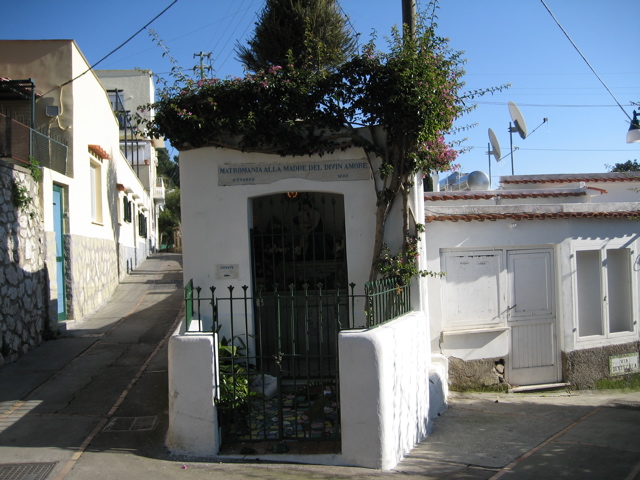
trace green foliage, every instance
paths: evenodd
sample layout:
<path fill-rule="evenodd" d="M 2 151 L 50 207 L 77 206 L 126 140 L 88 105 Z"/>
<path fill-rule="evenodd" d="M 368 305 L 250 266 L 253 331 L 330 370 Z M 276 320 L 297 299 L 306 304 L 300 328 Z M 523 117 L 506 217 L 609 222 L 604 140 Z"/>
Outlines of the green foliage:
<path fill-rule="evenodd" d="M 637 391 L 640 390 L 640 374 L 636 373 L 617 377 L 609 377 L 598 380 L 595 383 L 595 389 L 601 390 L 612 389 L 621 389 L 633 391 Z"/>
<path fill-rule="evenodd" d="M 377 50 L 374 39 L 365 46 L 362 53 L 356 55 L 332 72 L 321 72 L 299 67 L 292 63 L 273 66 L 242 78 L 212 79 L 197 81 L 177 75 L 176 83 L 164 89 L 155 105 L 155 121 L 147 126 L 151 134 L 168 138 L 179 149 L 215 146 L 288 155 L 307 155 L 324 153 L 355 144 L 379 156 L 385 162 L 381 170 L 388 176 L 392 171 L 406 176 L 423 169 L 447 170 L 457 153 L 443 138 L 456 118 L 474 107 L 466 105 L 469 100 L 493 89 L 460 95 L 463 59 L 460 52 L 451 52 L 447 46 L 447 40 L 436 35 L 434 26 L 421 23 L 413 40 L 405 40 L 397 30 L 390 37 L 387 53 Z M 358 127 L 384 126 L 390 144 L 379 145 Z M 331 132 L 340 132 L 341 138 L 348 137 L 348 142 L 340 142 Z"/>
<path fill-rule="evenodd" d="M 218 407 L 222 415 L 227 415 L 231 414 L 236 410 L 245 406 L 247 401 L 254 393 L 249 390 L 249 377 L 250 373 L 245 359 L 246 346 L 240 337 L 235 337 L 235 342 L 222 337 L 219 344 L 220 396 L 218 403 Z M 239 346 L 234 344 L 239 342 Z"/>
<path fill-rule="evenodd" d="M 298 66 L 293 48 L 285 61 L 241 78 L 191 80 L 183 76 L 179 68 L 174 67 L 176 82 L 161 91 L 155 104 L 156 119 L 146 125 L 149 135 L 168 138 L 179 150 L 211 146 L 292 156 L 319 155 L 354 146 L 360 147 L 365 151 L 375 177 L 373 184 L 376 191 L 376 233 L 372 265 L 384 266 L 380 259 L 397 257 L 383 252 L 386 223 L 395 201 L 400 197 L 403 204 L 403 239 L 416 234 L 409 218 L 409 191 L 418 173 L 449 170 L 459 152 L 445 138 L 457 118 L 474 108 L 473 98 L 501 90 L 504 86 L 463 93 L 463 53 L 450 50 L 448 40 L 436 34 L 435 16 L 418 19 L 414 36 L 393 29 L 385 51 L 378 49 L 375 37 L 350 59 L 332 69 L 313 68 L 324 61 L 322 55 L 306 50 L 307 62 Z M 397 259 L 407 262 L 412 252 L 408 241 Z M 307 31 L 306 44 L 311 46 L 317 39 Z M 378 128 L 384 129 L 385 137 L 371 134 Z M 434 11 L 438 3 L 434 0 L 429 8 L 422 11 Z M 380 272 L 372 269 L 371 280 Z"/>
<path fill-rule="evenodd" d="M 177 187 L 165 193 L 165 205 L 163 209 L 159 214 L 158 221 L 159 230 L 164 243 L 169 244 L 175 243 L 175 239 L 173 237 L 174 229 L 180 226 L 181 220 L 180 191 Z"/>
<path fill-rule="evenodd" d="M 466 393 L 484 393 L 503 392 L 507 392 L 509 388 L 509 384 L 503 383 L 502 384 L 488 385 L 475 384 L 459 385 L 452 385 L 448 387 L 452 391 Z"/>
<path fill-rule="evenodd" d="M 171 189 L 175 187 L 180 187 L 179 163 L 179 157 L 176 155 L 172 161 L 166 148 L 160 148 L 156 149 L 158 160 L 157 172 L 165 181 L 165 187 Z"/>
<path fill-rule="evenodd" d="M 399 286 L 409 285 L 412 278 L 419 276 L 423 277 L 430 276 L 440 276 L 444 274 L 420 269 L 418 263 L 419 251 L 418 247 L 419 237 L 415 235 L 410 235 L 405 238 L 405 244 L 402 252 L 395 255 L 392 255 L 387 245 L 383 243 L 383 247 L 376 266 L 380 274 L 383 278 L 394 278 Z"/>
<path fill-rule="evenodd" d="M 617 163 L 611 168 L 611 172 L 631 172 L 640 171 L 640 164 L 635 160 L 629 160 L 623 163 Z"/>
<path fill-rule="evenodd" d="M 254 33 L 247 46 L 236 44 L 236 54 L 246 70 L 254 73 L 267 70 L 272 66 L 292 64 L 297 68 L 309 68 L 313 70 L 333 69 L 342 63 L 356 52 L 356 41 L 349 32 L 348 21 L 340 11 L 336 0 L 267 0 L 265 5 L 259 16 Z"/>
<path fill-rule="evenodd" d="M 158 216 L 158 225 L 162 243 L 168 245 L 175 244 L 174 233 L 175 229 L 180 226 L 181 220 L 180 193 L 179 187 L 180 183 L 178 159 L 177 155 L 172 162 L 166 148 L 157 148 L 158 160 L 158 165 L 157 169 L 158 175 L 164 179 L 166 191 L 164 208 L 160 212 Z"/>
<path fill-rule="evenodd" d="M 30 156 L 29 157 L 29 168 L 31 175 L 35 182 L 40 182 L 42 178 L 42 171 L 39 163 L 34 157 Z"/>
<path fill-rule="evenodd" d="M 15 207 L 24 211 L 33 219 L 36 215 L 34 207 L 33 198 L 30 196 L 28 187 L 17 179 L 12 183 L 12 199 Z"/>

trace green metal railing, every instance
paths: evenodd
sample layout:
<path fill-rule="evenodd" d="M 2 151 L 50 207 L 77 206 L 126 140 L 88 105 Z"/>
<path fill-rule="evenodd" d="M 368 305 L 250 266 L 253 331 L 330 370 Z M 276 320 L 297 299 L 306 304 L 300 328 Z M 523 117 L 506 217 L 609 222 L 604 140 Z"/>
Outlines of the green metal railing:
<path fill-rule="evenodd" d="M 253 303 L 256 299 L 260 305 L 267 298 L 291 299 L 295 298 L 312 299 L 335 298 L 340 300 L 336 303 L 337 308 L 340 330 L 364 328 L 371 328 L 383 324 L 411 311 L 411 286 L 399 286 L 394 279 L 385 279 L 365 283 L 365 294 L 354 294 L 356 284 L 351 283 L 348 290 L 339 290 L 323 291 L 321 286 L 316 290 L 294 291 L 292 287 L 288 292 L 263 293 L 260 289 L 255 297 L 247 296 L 248 286 L 242 286 L 247 304 Z M 211 297 L 201 297 L 201 287 L 194 287 L 191 279 L 184 288 L 184 294 L 186 313 L 187 330 L 190 330 L 192 319 L 198 320 L 200 326 L 196 331 L 210 331 L 215 330 L 217 324 L 214 320 L 215 287 L 211 287 Z M 356 305 L 357 299 L 365 299 L 364 317 L 360 320 L 356 314 Z M 210 309 L 210 314 L 202 309 L 203 302 Z M 212 324 L 212 328 L 203 328 L 208 324 Z"/>
<path fill-rule="evenodd" d="M 218 356 L 214 367 L 219 373 L 219 384 L 215 396 L 224 442 L 265 441 L 292 439 L 336 440 L 340 438 L 338 358 L 338 334 L 343 330 L 375 327 L 410 311 L 410 287 L 399 287 L 392 279 L 366 283 L 365 294 L 355 294 L 355 284 L 350 284 L 348 289 L 325 290 L 319 285 L 299 291 L 292 284 L 287 291 L 264 291 L 260 289 L 251 297 L 248 286 L 244 286 L 239 294 L 232 285 L 219 295 L 212 286 L 210 298 L 201 296 L 201 289 L 188 282 L 185 291 L 187 329 L 218 333 Z"/>
<path fill-rule="evenodd" d="M 411 311 L 411 303 L 410 286 L 399 286 L 395 279 L 385 279 L 365 283 L 365 296 L 367 299 L 367 327 L 370 328 L 392 320 L 402 315 Z"/>
<path fill-rule="evenodd" d="M 186 330 L 188 331 L 190 330 L 191 322 L 193 318 L 194 307 L 193 302 L 193 280 L 190 280 L 184 288 L 185 308 L 185 312 Z"/>

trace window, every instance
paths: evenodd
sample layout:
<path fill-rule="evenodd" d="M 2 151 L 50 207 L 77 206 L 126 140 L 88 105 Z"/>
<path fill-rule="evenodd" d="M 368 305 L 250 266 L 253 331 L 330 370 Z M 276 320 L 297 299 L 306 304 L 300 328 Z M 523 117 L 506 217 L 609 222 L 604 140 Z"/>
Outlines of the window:
<path fill-rule="evenodd" d="M 575 252 L 575 260 L 577 307 L 577 316 L 578 336 L 582 338 L 599 336 L 606 337 L 632 332 L 634 330 L 632 293 L 631 250 L 627 248 L 619 248 L 613 249 L 603 248 L 595 250 L 579 250 Z"/>
<path fill-rule="evenodd" d="M 120 130 L 124 130 L 126 123 L 126 113 L 124 103 L 124 90 L 108 90 L 108 94 L 113 112 L 115 113 L 119 123 Z"/>
<path fill-rule="evenodd" d="M 145 215 L 141 213 L 138 216 L 138 224 L 139 236 L 143 238 L 147 238 L 147 220 Z"/>
<path fill-rule="evenodd" d="M 131 223 L 132 219 L 132 203 L 128 198 L 126 195 L 123 198 L 123 221 L 126 223 Z"/>
<path fill-rule="evenodd" d="M 471 251 L 467 252 L 449 252 L 443 253 L 443 265 L 442 269 L 445 273 L 444 297 L 448 301 L 443 305 L 446 324 L 452 327 L 488 326 L 500 324 L 505 320 L 501 317 L 502 306 L 504 301 L 504 290 L 501 286 L 501 274 L 504 270 L 503 263 L 503 253 L 499 251 Z"/>
<path fill-rule="evenodd" d="M 92 222 L 101 224 L 103 220 L 102 209 L 103 211 L 102 194 L 102 183 L 101 166 L 98 162 L 91 161 L 90 166 L 91 212 L 91 218 Z"/>

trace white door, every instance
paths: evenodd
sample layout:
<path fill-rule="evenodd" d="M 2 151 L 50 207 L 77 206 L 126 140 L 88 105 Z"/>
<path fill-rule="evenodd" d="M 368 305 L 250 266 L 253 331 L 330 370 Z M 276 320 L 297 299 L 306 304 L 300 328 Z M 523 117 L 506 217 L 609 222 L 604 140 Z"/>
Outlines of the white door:
<path fill-rule="evenodd" d="M 507 373 L 507 382 L 513 385 L 532 385 L 558 382 L 560 378 L 559 355 L 557 344 L 553 265 L 553 252 L 549 249 L 542 250 L 520 250 L 508 251 L 509 300 L 507 317 L 511 340 Z"/>

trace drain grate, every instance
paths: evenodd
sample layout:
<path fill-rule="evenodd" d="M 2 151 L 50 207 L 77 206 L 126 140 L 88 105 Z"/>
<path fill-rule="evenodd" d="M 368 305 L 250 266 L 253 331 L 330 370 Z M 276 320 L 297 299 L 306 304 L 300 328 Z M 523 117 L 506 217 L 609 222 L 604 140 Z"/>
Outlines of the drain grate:
<path fill-rule="evenodd" d="M 174 281 L 167 281 L 159 283 L 154 283 L 151 285 L 151 289 L 154 290 L 175 290 L 182 287 L 182 281 L 180 280 L 176 280 Z"/>
<path fill-rule="evenodd" d="M 32 463 L 10 464 L 0 464 L 0 479 L 5 480 L 44 480 L 52 470 L 56 464 L 56 462 L 50 463 Z"/>
<path fill-rule="evenodd" d="M 154 429 L 157 423 L 157 416 L 147 416 L 145 417 L 113 417 L 103 429 L 104 432 L 127 431 L 146 431 Z"/>
<path fill-rule="evenodd" d="M 615 400 L 604 406 L 608 407 L 620 409 L 633 410 L 640 410 L 640 401 L 617 400 Z"/>

